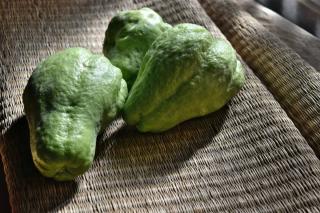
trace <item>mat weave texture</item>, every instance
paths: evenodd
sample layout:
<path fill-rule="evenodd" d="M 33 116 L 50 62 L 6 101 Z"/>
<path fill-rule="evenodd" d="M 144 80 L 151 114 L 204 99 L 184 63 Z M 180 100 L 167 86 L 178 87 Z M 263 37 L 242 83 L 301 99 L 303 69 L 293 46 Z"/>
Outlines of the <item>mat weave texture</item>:
<path fill-rule="evenodd" d="M 282 84 L 263 84 L 246 64 L 246 85 L 224 108 L 210 115 L 188 121 L 162 134 L 142 134 L 125 124 L 121 118 L 113 122 L 98 139 L 96 158 L 92 167 L 89 171 L 72 182 L 59 183 L 41 176 L 33 166 L 30 153 L 27 122 L 24 117 L 21 95 L 29 77 L 38 62 L 58 50 L 68 47 L 79 46 L 88 48 L 95 52 L 101 52 L 104 32 L 112 16 L 119 11 L 147 6 L 155 10 L 168 22 L 172 24 L 187 22 L 203 25 L 216 37 L 225 38 L 212 20 L 211 4 L 209 12 L 210 18 L 197 0 L 173 1 L 144 0 L 138 1 L 121 0 L 105 1 L 84 0 L 12 1 L 6 0 L 0 6 L 0 42 L 2 46 L 0 54 L 0 82 L 1 130 L 0 153 L 3 161 L 10 198 L 11 205 L 14 212 L 91 212 L 162 211 L 177 212 L 196 211 L 215 212 L 219 211 L 276 212 L 299 210 L 320 211 L 320 162 L 302 134 L 309 135 L 297 128 L 291 119 L 296 114 L 289 112 L 290 118 L 282 107 L 281 97 L 271 95 L 277 89 L 287 88 L 291 81 L 290 76 L 281 80 Z M 299 59 L 299 70 L 315 76 L 314 70 Z M 262 66 L 254 66 L 255 70 L 264 81 L 265 70 L 259 71 Z M 300 77 L 299 81 L 306 84 L 311 83 L 311 79 Z M 254 55 L 256 61 L 266 60 L 262 54 Z M 308 126 L 311 140 L 318 135 Z M 299 89 L 290 91 L 290 96 L 301 94 Z M 295 62 L 288 60 L 284 67 L 291 63 L 296 67 Z M 305 108 L 312 110 L 313 108 L 306 103 Z M 277 68 L 283 67 L 277 63 Z M 303 113 L 302 118 L 308 115 Z"/>
<path fill-rule="evenodd" d="M 319 57 L 320 53 L 320 38 L 312 35 L 312 34 L 296 25 L 277 13 L 267 8 L 259 3 L 255 0 L 243 0 L 234 2 L 242 9 L 246 11 L 257 20 L 268 30 L 277 36 L 291 48 L 295 51 L 306 61 L 317 70 L 320 71 L 320 61 Z"/>
<path fill-rule="evenodd" d="M 236 0 L 200 0 L 200 1 L 210 17 L 217 24 L 249 66 L 253 68 L 258 75 L 265 83 L 299 128 L 320 158 L 320 73 L 307 63 L 296 53 L 285 45 L 281 40 L 276 37 L 265 28 L 256 20 L 246 12 L 239 10 Z"/>

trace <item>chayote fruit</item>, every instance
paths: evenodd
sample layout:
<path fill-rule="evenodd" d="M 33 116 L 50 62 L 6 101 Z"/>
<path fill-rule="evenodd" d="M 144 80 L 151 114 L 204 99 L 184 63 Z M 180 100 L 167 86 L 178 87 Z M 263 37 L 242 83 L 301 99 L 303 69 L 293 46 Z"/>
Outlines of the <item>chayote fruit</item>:
<path fill-rule="evenodd" d="M 215 111 L 225 105 L 228 100 L 238 92 L 243 85 L 245 80 L 244 73 L 241 63 L 237 60 L 235 51 L 230 44 L 220 39 L 213 38 L 211 34 L 204 28 L 200 26 L 192 24 L 179 24 L 163 33 L 155 40 L 143 59 L 140 71 L 134 84 L 129 94 L 124 107 L 124 118 L 128 124 L 136 125 L 138 129 L 143 132 L 161 132 L 171 128 L 184 121 L 195 117 L 202 116 Z"/>
<path fill-rule="evenodd" d="M 125 11 L 121 12 L 112 18 L 111 22 L 110 22 L 105 34 L 105 38 L 103 48 L 104 55 L 109 58 L 112 64 L 120 68 L 127 83 L 130 89 L 135 80 L 141 64 L 142 59 L 152 43 L 160 34 L 171 27 L 169 24 L 163 22 L 162 18 L 154 11 L 148 8 L 141 8 L 143 9 Z"/>
<path fill-rule="evenodd" d="M 23 95 L 23 101 L 30 132 L 30 142 L 33 160 L 35 165 L 44 176 L 51 177 L 59 181 L 70 180 L 83 173 L 89 168 L 93 161 L 97 134 L 116 116 L 118 111 L 122 108 L 127 94 L 127 89 L 126 82 L 122 79 L 122 75 L 121 71 L 110 63 L 109 60 L 102 55 L 96 55 L 85 49 L 81 48 L 70 48 L 49 57 L 38 65 L 29 80 Z"/>

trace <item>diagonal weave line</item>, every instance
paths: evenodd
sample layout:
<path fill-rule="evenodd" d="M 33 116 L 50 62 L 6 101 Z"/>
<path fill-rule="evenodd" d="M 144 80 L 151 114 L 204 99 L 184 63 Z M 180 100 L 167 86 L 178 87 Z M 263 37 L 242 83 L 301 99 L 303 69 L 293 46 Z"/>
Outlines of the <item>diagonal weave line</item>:
<path fill-rule="evenodd" d="M 279 38 L 300 55 L 301 59 L 302 58 L 317 70 L 320 71 L 320 60 L 318 56 L 320 53 L 320 38 L 316 37 L 288 20 L 275 12 L 265 7 L 256 1 L 254 0 L 243 0 L 236 2 L 242 9 L 246 11 L 256 19 L 268 30 Z"/>
<path fill-rule="evenodd" d="M 207 13 L 220 28 L 250 67 L 252 67 L 257 74 L 267 86 L 295 123 L 307 140 L 318 156 L 320 156 L 320 134 L 319 130 L 320 126 L 320 73 L 307 63 L 297 54 L 266 29 L 249 14 L 241 10 L 233 0 L 200 0 Z"/>
<path fill-rule="evenodd" d="M 33 166 L 28 142 L 28 128 L 25 119 L 16 119 L 23 116 L 23 107 L 20 98 L 28 77 L 37 63 L 48 55 L 60 49 L 72 46 L 84 46 L 96 52 L 101 52 L 103 37 L 108 21 L 118 10 L 148 6 L 160 13 L 166 21 L 174 24 L 184 22 L 201 24 L 210 30 L 214 36 L 224 38 L 220 31 L 210 19 L 196 0 L 181 1 L 177 0 L 169 1 L 148 0 L 138 1 L 123 0 L 117 1 L 70 1 L 58 0 L 56 1 L 8 1 L 0 12 L 5 21 L 0 23 L 5 30 L 6 45 L 4 50 L 7 54 L 5 61 L 7 69 L 1 70 L 5 84 L 3 88 L 5 105 L 5 125 L 7 130 L 3 136 L 4 140 L 0 145 L 0 152 L 3 160 L 10 198 L 10 202 L 14 212 L 126 212 L 130 211 L 149 212 L 167 211 L 172 212 L 200 211 L 209 212 L 233 211 L 256 212 L 280 212 L 298 210 L 320 210 L 320 163 L 303 137 L 279 104 L 261 82 L 246 65 L 246 84 L 239 94 L 223 109 L 213 114 L 186 122 L 171 130 L 162 134 L 141 134 L 132 128 L 126 126 L 121 119 L 114 121 L 98 140 L 96 157 L 92 169 L 72 182 L 59 183 L 42 177 Z"/>

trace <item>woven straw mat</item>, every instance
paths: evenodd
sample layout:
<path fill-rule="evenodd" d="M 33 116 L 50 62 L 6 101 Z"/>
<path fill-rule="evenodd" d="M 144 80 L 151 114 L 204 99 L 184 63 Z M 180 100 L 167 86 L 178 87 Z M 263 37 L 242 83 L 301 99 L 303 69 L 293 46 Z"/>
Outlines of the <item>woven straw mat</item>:
<path fill-rule="evenodd" d="M 256 71 L 257 75 L 261 78 L 301 131 L 318 155 L 320 154 L 320 75 L 315 69 L 303 60 L 300 56 L 290 49 L 281 41 L 269 32 L 252 17 L 248 14 L 238 9 L 236 1 L 214 0 L 200 0 L 209 15 L 227 36 L 230 41 L 247 63 Z"/>
<path fill-rule="evenodd" d="M 0 59 L 0 80 L 1 132 L 0 151 L 3 162 L 12 210 L 16 212 L 53 212 L 166 211 L 170 212 L 203 211 L 207 212 L 232 211 L 278 212 L 298 210 L 320 211 L 320 165 L 319 160 L 310 145 L 318 152 L 319 133 L 316 128 L 319 123 L 319 81 L 319 74 L 296 54 L 270 33 L 266 33 L 264 28 L 250 16 L 242 12 L 233 4 L 227 5 L 226 1 L 216 1 L 178 0 L 166 1 L 148 0 L 144 1 L 114 0 L 107 1 L 97 0 L 63 0 L 33 1 L 3 0 L 0 5 L 0 41 L 1 46 Z M 254 72 L 244 63 L 246 70 L 246 83 L 242 90 L 224 108 L 210 115 L 188 121 L 162 134 L 140 134 L 133 127 L 129 127 L 120 119 L 113 122 L 98 139 L 96 157 L 90 170 L 72 182 L 58 182 L 42 177 L 33 165 L 29 148 L 28 127 L 24 115 L 21 95 L 29 77 L 38 62 L 53 53 L 64 48 L 78 46 L 85 47 L 95 52 L 101 52 L 105 29 L 112 16 L 122 10 L 144 7 L 144 5 L 154 9 L 168 22 L 172 24 L 187 22 L 203 25 L 216 37 L 225 38 L 214 22 L 216 22 L 246 62 L 253 68 Z"/>

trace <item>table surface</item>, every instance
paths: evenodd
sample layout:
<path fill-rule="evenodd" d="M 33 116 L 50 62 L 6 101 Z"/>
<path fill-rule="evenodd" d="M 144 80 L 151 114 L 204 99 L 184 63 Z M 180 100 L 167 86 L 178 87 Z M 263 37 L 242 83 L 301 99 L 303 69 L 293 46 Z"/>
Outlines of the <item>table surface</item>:
<path fill-rule="evenodd" d="M 286 44 L 297 52 L 307 61 L 318 70 L 320 70 L 320 60 L 318 57 L 320 54 L 320 40 L 301 28 L 293 24 L 280 16 L 274 12 L 259 4 L 253 0 L 246 0 L 238 2 L 240 6 L 260 21 L 264 26 L 283 40 Z M 6 187 L 3 170 L 3 165 L 0 159 L 0 208 L 2 213 L 10 212 L 10 208 L 7 190 Z"/>

